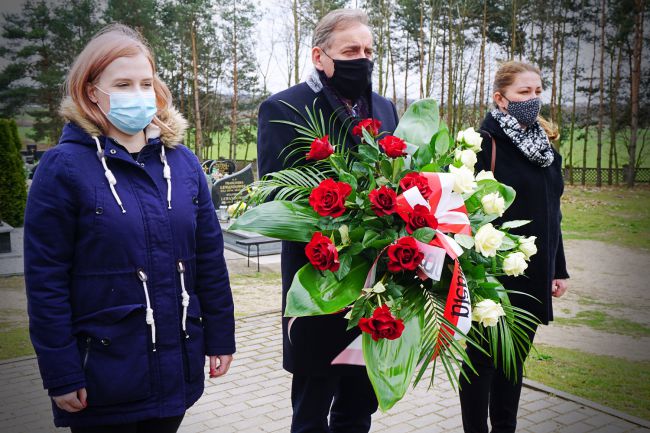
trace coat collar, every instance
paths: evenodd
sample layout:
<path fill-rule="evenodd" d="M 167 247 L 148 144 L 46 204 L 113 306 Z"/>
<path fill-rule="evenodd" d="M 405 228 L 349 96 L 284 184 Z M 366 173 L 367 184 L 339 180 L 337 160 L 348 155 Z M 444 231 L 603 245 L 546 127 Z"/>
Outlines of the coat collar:
<path fill-rule="evenodd" d="M 172 148 L 183 141 L 185 132 L 187 128 L 187 122 L 181 114 L 173 107 L 169 107 L 158 113 L 157 117 L 170 128 L 159 128 L 152 123 L 148 126 L 146 131 L 147 139 L 153 139 L 156 135 L 160 137 L 161 142 L 167 147 Z M 98 137 L 104 135 L 100 128 L 84 115 L 72 98 L 68 96 L 63 100 L 59 109 L 59 114 L 67 121 L 75 124 L 89 135 Z"/>
<path fill-rule="evenodd" d="M 324 85 L 321 80 L 321 77 L 317 70 L 314 68 L 306 80 L 306 84 L 318 95 L 322 95 L 325 100 L 330 106 L 335 113 L 342 127 L 347 128 L 347 138 L 357 146 L 360 142 L 360 138 L 352 134 L 353 127 L 359 119 L 351 118 L 341 102 L 330 87 Z M 368 105 L 369 117 L 374 117 L 373 106 L 372 100 L 374 95 L 371 89 L 365 96 L 367 105 Z"/>

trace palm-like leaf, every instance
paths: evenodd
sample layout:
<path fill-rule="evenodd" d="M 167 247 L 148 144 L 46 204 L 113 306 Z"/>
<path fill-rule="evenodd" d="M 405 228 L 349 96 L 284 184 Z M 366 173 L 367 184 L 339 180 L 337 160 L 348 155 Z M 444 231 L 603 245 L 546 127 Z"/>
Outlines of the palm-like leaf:
<path fill-rule="evenodd" d="M 272 196 L 278 200 L 298 200 L 307 198 L 313 188 L 314 188 L 331 174 L 331 170 L 322 165 L 313 165 L 286 169 L 280 171 L 267 174 L 263 179 L 253 183 L 250 188 L 251 192 L 246 200 L 248 205 L 254 205 L 262 203 L 266 201 Z"/>

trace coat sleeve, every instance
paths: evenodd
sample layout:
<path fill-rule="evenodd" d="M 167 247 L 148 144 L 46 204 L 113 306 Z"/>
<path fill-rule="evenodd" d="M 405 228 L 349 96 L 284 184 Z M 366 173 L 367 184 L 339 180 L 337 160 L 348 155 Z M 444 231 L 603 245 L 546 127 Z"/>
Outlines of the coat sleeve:
<path fill-rule="evenodd" d="M 555 272 L 554 279 L 567 279 L 570 277 L 567 270 L 565 255 L 564 251 L 562 234 L 560 229 L 560 231 L 557 251 L 555 258 Z M 560 213 L 559 223 L 561 223 L 562 217 Z"/>
<path fill-rule="evenodd" d="M 283 149 L 295 138 L 296 134 L 293 128 L 289 125 L 273 122 L 275 120 L 284 120 L 297 121 L 294 116 L 290 115 L 280 101 L 268 99 L 261 104 L 259 109 L 258 120 L 257 152 L 258 158 L 258 171 L 260 180 L 266 174 L 279 171 L 285 168 L 284 159 L 287 156 L 283 153 Z"/>
<path fill-rule="evenodd" d="M 45 153 L 39 164 L 39 169 L 30 188 L 26 209 L 24 229 L 24 264 L 30 335 L 37 357 L 44 388 L 49 390 L 50 395 L 59 395 L 85 387 L 85 380 L 80 353 L 72 329 L 72 310 L 70 300 L 70 277 L 74 257 L 76 214 L 75 184 L 64 153 L 56 148 Z"/>
<path fill-rule="evenodd" d="M 235 339 L 234 306 L 224 254 L 224 244 L 222 231 L 218 221 L 205 176 L 197 160 L 195 164 L 199 185 L 199 207 L 197 219 L 196 244 L 196 284 L 195 288 L 201 308 L 204 330 L 206 355 L 226 355 L 235 353 Z"/>

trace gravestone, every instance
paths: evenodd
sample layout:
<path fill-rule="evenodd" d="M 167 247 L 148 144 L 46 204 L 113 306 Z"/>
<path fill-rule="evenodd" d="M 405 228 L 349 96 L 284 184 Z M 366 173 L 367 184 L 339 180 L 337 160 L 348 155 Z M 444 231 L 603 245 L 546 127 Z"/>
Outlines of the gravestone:
<path fill-rule="evenodd" d="M 221 173 L 228 175 L 233 174 L 235 170 L 235 163 L 233 160 L 229 160 L 223 159 L 225 160 L 216 160 L 210 165 L 209 170 L 211 172 L 217 169 Z"/>
<path fill-rule="evenodd" d="M 219 209 L 220 206 L 228 206 L 238 201 L 237 195 L 249 185 L 253 183 L 254 179 L 252 165 L 249 164 L 238 172 L 225 176 L 215 182 L 212 188 L 212 198 L 215 209 Z"/>
<path fill-rule="evenodd" d="M 14 228 L 7 223 L 0 220 L 0 253 L 11 253 L 11 233 Z"/>

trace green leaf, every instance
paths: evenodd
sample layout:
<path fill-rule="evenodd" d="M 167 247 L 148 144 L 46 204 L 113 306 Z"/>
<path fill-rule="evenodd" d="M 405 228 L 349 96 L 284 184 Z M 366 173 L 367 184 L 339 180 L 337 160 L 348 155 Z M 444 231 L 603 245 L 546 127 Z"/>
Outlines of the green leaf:
<path fill-rule="evenodd" d="M 421 227 L 423 228 L 419 228 L 413 232 L 412 237 L 424 243 L 428 244 L 435 236 L 435 230 L 429 227 Z"/>
<path fill-rule="evenodd" d="M 351 174 L 346 172 L 340 172 L 339 175 L 339 181 L 347 183 L 351 186 L 353 191 L 356 191 L 358 185 L 357 184 L 357 178 Z"/>
<path fill-rule="evenodd" d="M 314 231 L 316 231 L 319 216 L 310 206 L 288 201 L 277 200 L 260 204 L 247 210 L 230 226 L 229 230 L 241 230 L 253 232 L 266 236 L 290 241 L 309 242 Z"/>
<path fill-rule="evenodd" d="M 378 149 L 369 145 L 359 145 L 358 148 L 359 155 L 360 155 L 362 160 L 373 163 L 379 159 L 379 153 Z"/>
<path fill-rule="evenodd" d="M 438 131 L 440 123 L 439 112 L 437 103 L 434 99 L 427 98 L 415 102 L 410 105 L 402 117 L 395 131 L 394 135 L 403 139 L 409 143 L 413 144 L 419 147 L 424 144 L 429 144 L 433 135 Z"/>
<path fill-rule="evenodd" d="M 420 167 L 420 171 L 423 172 L 440 172 L 441 170 L 439 165 L 435 163 L 430 163 Z"/>
<path fill-rule="evenodd" d="M 454 236 L 454 238 L 458 244 L 464 248 L 469 249 L 473 248 L 474 246 L 474 241 L 473 237 L 468 235 L 462 234 L 459 233 Z"/>
<path fill-rule="evenodd" d="M 420 145 L 417 151 L 414 155 L 415 163 L 417 167 L 421 167 L 426 165 L 432 162 L 433 154 L 433 150 L 430 143 L 425 143 Z"/>
<path fill-rule="evenodd" d="M 508 229 L 520 227 L 525 225 L 531 222 L 531 220 L 511 220 L 513 221 L 508 221 L 504 223 L 499 227 L 502 229 Z"/>
<path fill-rule="evenodd" d="M 408 388 L 416 368 L 420 352 L 420 343 L 424 318 L 422 312 L 404 323 L 405 328 L 401 336 L 394 340 L 381 339 L 376 342 L 372 340 L 371 335 L 363 332 L 362 345 L 364 357 L 368 374 L 378 399 L 380 409 L 385 412 L 404 396 Z"/>
<path fill-rule="evenodd" d="M 373 137 L 368 131 L 366 128 L 362 128 L 362 132 L 363 138 L 366 144 L 368 144 L 373 147 L 377 149 L 378 149 L 378 146 Z"/>
<path fill-rule="evenodd" d="M 364 235 L 362 242 L 363 248 L 367 248 L 371 246 L 369 245 L 371 242 L 380 238 L 380 234 L 376 232 L 371 230 L 367 230 Z"/>
<path fill-rule="evenodd" d="M 392 178 L 393 168 L 390 161 L 386 159 L 382 159 L 380 162 L 380 169 L 383 176 L 389 179 Z"/>
<path fill-rule="evenodd" d="M 357 326 L 360 319 L 364 316 L 365 310 L 365 306 L 367 299 L 366 297 L 361 297 L 353 304 L 352 310 L 350 314 L 350 318 L 348 322 L 347 330 L 350 330 Z"/>
<path fill-rule="evenodd" d="M 516 247 L 516 244 L 514 240 L 507 236 L 505 236 L 502 241 L 501 245 L 496 249 L 499 251 L 504 251 L 512 249 Z"/>
<path fill-rule="evenodd" d="M 445 154 L 446 154 L 449 149 L 450 145 L 450 141 L 451 141 L 448 129 L 444 125 L 434 136 L 432 139 L 432 143 L 434 147 L 436 156 L 440 157 Z"/>
<path fill-rule="evenodd" d="M 350 269 L 352 262 L 352 257 L 349 253 L 347 254 L 339 254 L 339 261 L 340 265 L 339 270 L 334 273 L 336 277 L 339 281 L 343 279 L 348 273 Z"/>
<path fill-rule="evenodd" d="M 326 271 L 321 273 L 308 263 L 297 272 L 287 295 L 287 302 L 284 314 L 287 317 L 297 317 L 330 314 L 339 311 L 357 299 L 361 292 L 371 264 L 362 256 L 358 255 L 353 257 L 349 272 L 339 281 L 332 272 Z"/>

